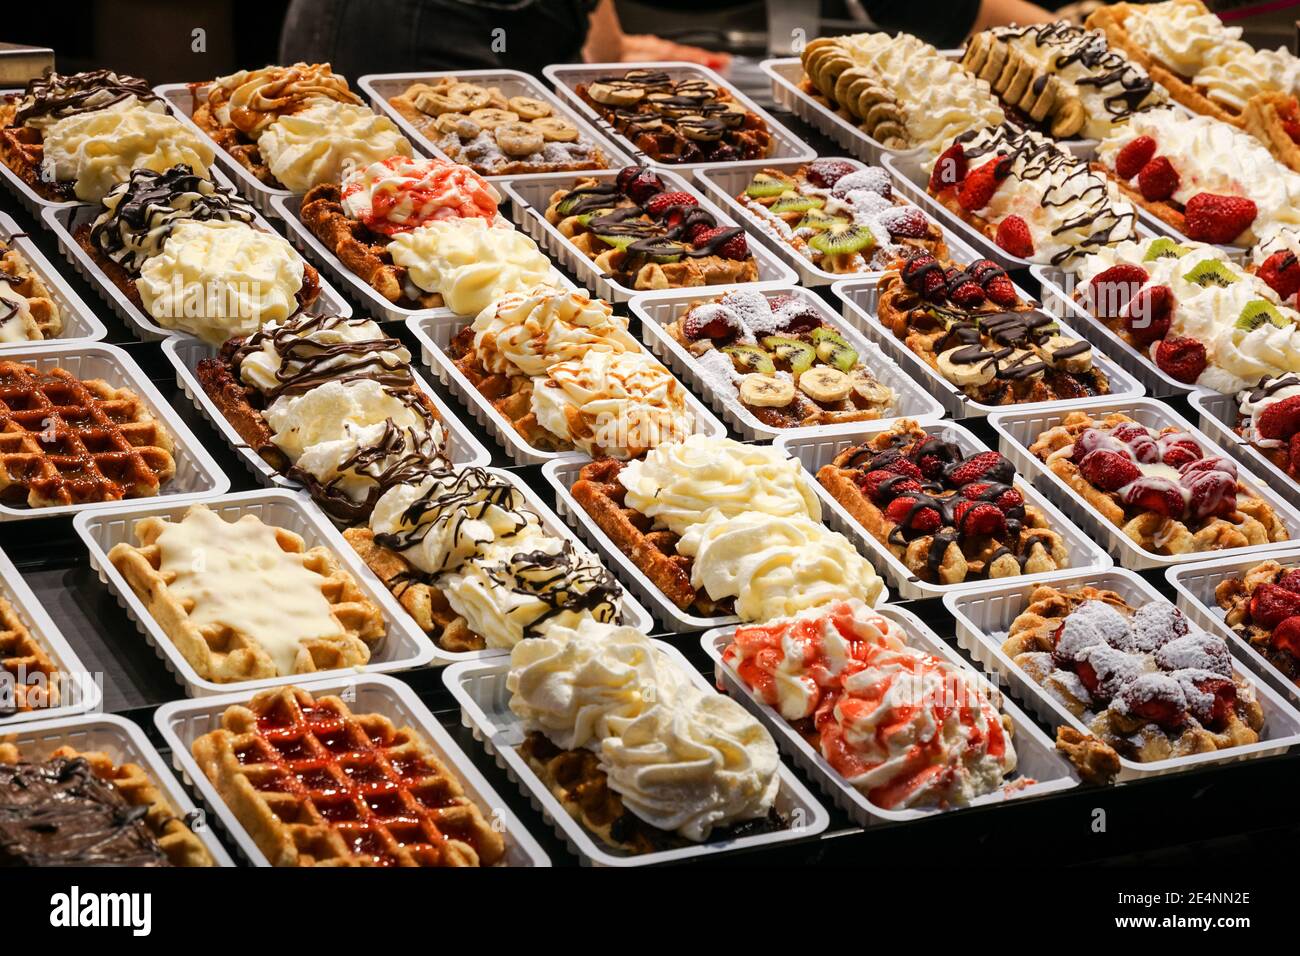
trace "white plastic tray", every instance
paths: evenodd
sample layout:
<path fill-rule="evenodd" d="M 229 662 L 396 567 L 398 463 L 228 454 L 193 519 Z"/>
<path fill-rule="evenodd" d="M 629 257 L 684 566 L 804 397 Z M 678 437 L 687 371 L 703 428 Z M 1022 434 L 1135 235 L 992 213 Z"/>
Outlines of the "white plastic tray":
<path fill-rule="evenodd" d="M 822 500 L 824 523 L 856 543 L 903 599 L 926 599 L 960 591 L 980 590 L 998 582 L 982 579 L 948 585 L 922 581 L 883 544 L 863 528 L 852 516 L 817 480 L 817 472 L 845 448 L 862 443 L 874 435 L 892 428 L 894 423 L 881 421 L 827 427 L 815 433 L 779 437 L 773 444 L 802 462 Z M 1015 484 L 1027 503 L 1035 506 L 1045 514 L 1052 528 L 1058 532 L 1069 555 L 1071 570 L 1104 569 L 1113 566 L 1112 558 L 1087 534 L 1082 531 L 1031 484 L 1032 475 L 1019 472 Z M 967 455 L 991 450 L 963 425 L 931 419 L 919 423 L 928 433 L 955 444 Z M 1019 582 L 1036 582 L 1058 572 L 1018 576 Z"/>
<path fill-rule="evenodd" d="M 307 550 L 321 545 L 337 557 L 363 593 L 381 609 L 387 633 L 373 649 L 369 663 L 356 670 L 371 673 L 407 670 L 429 664 L 437 655 L 437 649 L 341 536 L 305 496 L 276 488 L 226 495 L 201 502 L 226 522 L 251 513 L 265 523 L 289 530 L 303 538 Z M 90 564 L 150 645 L 192 698 L 245 690 L 249 691 L 317 678 L 320 674 L 295 674 L 231 683 L 220 683 L 201 677 L 153 616 L 119 570 L 109 561 L 108 552 L 118 543 L 139 544 L 133 531 L 137 522 L 147 516 L 179 521 L 191 505 L 170 505 L 163 501 L 78 516 L 73 525 L 88 549 Z"/>
<path fill-rule="evenodd" d="M 78 200 L 63 201 L 54 201 L 47 199 L 36 192 L 5 164 L 0 162 L 0 182 L 14 194 L 30 214 L 39 219 L 44 209 L 78 205 Z M 0 93 L 0 98 L 15 94 L 21 94 L 25 91 L 21 89 L 2 89 Z"/>
<path fill-rule="evenodd" d="M 60 747 L 69 746 L 82 753 L 103 752 L 118 765 L 133 763 L 143 768 L 183 821 L 190 821 L 191 832 L 199 838 L 218 867 L 230 867 L 234 864 L 209 825 L 205 814 L 196 808 L 184 789 L 140 728 L 123 717 L 111 714 L 95 714 L 26 724 L 5 735 L 6 740 L 16 745 L 24 759 L 35 760 L 44 759 Z"/>
<path fill-rule="evenodd" d="M 1236 395 L 1199 391 L 1188 394 L 1187 400 L 1192 409 L 1199 413 L 1199 426 L 1224 450 L 1289 502 L 1300 509 L 1300 483 L 1282 470 L 1235 430 L 1239 409 Z"/>
<path fill-rule="evenodd" d="M 0 732 L 6 731 L 14 725 L 31 721 L 61 718 L 99 709 L 102 701 L 102 675 L 90 673 L 67 641 L 7 555 L 0 551 L 0 597 L 5 598 L 36 641 L 46 652 L 54 664 L 59 680 L 60 701 L 57 706 L 22 712 L 0 719 Z M 10 687 L 4 686 L 6 696 Z"/>
<path fill-rule="evenodd" d="M 163 327 L 130 301 L 80 245 L 74 237 L 76 230 L 86 222 L 92 222 L 102 210 L 101 206 L 77 205 L 47 209 L 43 214 L 46 226 L 52 231 L 69 263 L 98 291 L 101 297 L 126 324 L 132 327 L 139 338 L 145 341 L 156 341 L 172 336 L 191 336 L 187 333 Z M 319 295 L 308 311 L 321 312 L 348 317 L 352 316 L 352 309 L 330 285 L 325 277 L 321 275 Z M 279 237 L 278 233 L 260 216 L 254 224 Z"/>
<path fill-rule="evenodd" d="M 1005 406 L 987 405 L 971 399 L 964 391 L 945 379 L 925 361 L 907 348 L 878 318 L 878 279 L 871 278 L 838 282 L 832 286 L 832 293 L 842 301 L 844 318 L 879 345 L 912 377 L 927 383 L 931 392 L 938 398 L 948 415 L 956 419 L 980 417 L 1010 408 L 1020 409 L 1035 408 L 1047 409 L 1074 405 L 1079 400 L 1061 400 Z M 1105 374 L 1110 383 L 1111 394 L 1104 397 L 1139 396 L 1145 393 L 1141 383 L 1095 347 L 1093 353 L 1093 365 Z M 1063 335 L 1083 338 L 1076 330 L 1053 311 Z M 1026 301 L 1035 301 L 1028 293 L 1016 285 L 1019 296 Z"/>
<path fill-rule="evenodd" d="M 1158 555 L 1142 549 L 1118 527 L 1103 518 L 1028 448 L 1042 432 L 1059 424 L 1068 412 L 1076 409 L 1086 412 L 1098 420 L 1113 412 L 1122 412 L 1147 427 L 1157 429 L 1174 426 L 1189 433 L 1208 455 L 1223 454 L 1222 449 L 1207 435 L 1163 403 L 1149 398 L 1128 398 L 1074 403 L 1058 409 L 1033 411 L 1006 411 L 990 416 L 989 423 L 1000 439 L 1000 450 L 1055 501 L 1060 503 L 1063 511 L 1082 528 L 1095 534 L 1122 567 L 1137 570 L 1161 568 L 1247 553 L 1261 553 L 1294 546 L 1300 538 L 1300 513 L 1272 489 L 1244 467 L 1238 467 L 1238 481 L 1250 493 L 1261 498 L 1271 506 L 1288 531 L 1290 540 L 1263 545 L 1178 555 Z"/>
<path fill-rule="evenodd" d="M 1245 572 L 1266 560 L 1273 560 L 1289 568 L 1300 567 L 1300 547 L 1253 557 L 1236 557 L 1174 567 L 1166 569 L 1166 578 L 1176 593 L 1177 606 L 1203 628 L 1226 638 L 1238 658 L 1244 661 L 1260 676 L 1295 705 L 1300 702 L 1300 686 L 1289 678 L 1258 651 L 1226 624 L 1225 613 L 1215 601 L 1215 589 L 1221 581 Z"/>
<path fill-rule="evenodd" d="M 616 169 L 632 163 L 626 153 L 536 79 L 528 74 L 517 70 L 499 69 L 495 70 L 455 70 L 424 72 L 369 74 L 360 77 L 356 82 L 357 87 L 369 98 L 372 109 L 387 115 L 412 142 L 429 155 L 455 162 L 389 102 L 389 98 L 401 95 L 414 83 L 436 81 L 441 78 L 450 77 L 490 87 L 498 87 L 506 97 L 525 96 L 546 102 L 557 113 L 577 126 L 581 138 L 591 142 L 602 150 L 607 160 L 606 168 Z M 493 182 L 507 182 L 517 179 L 519 175 L 496 175 L 483 177 Z M 542 175 L 562 178 L 582 174 L 572 171 L 551 173 L 534 173 L 525 175 Z"/>
<path fill-rule="evenodd" d="M 737 90 L 714 71 L 701 65 L 675 61 L 632 63 L 551 64 L 543 69 L 543 74 L 561 96 L 571 104 L 576 111 L 623 148 L 627 154 L 650 165 L 678 170 L 695 170 L 717 166 L 760 168 L 772 159 L 815 159 L 816 150 L 778 122 L 751 99 Z M 690 78 L 704 79 L 719 88 L 728 90 L 737 103 L 760 117 L 767 124 L 772 136 L 771 155 L 761 159 L 716 163 L 670 164 L 654 161 L 637 148 L 625 137 L 617 132 L 576 94 L 576 85 L 605 76 L 624 73 L 632 68 L 666 72 L 674 80 Z"/>
<path fill-rule="evenodd" d="M 726 211 L 731 218 L 743 224 L 779 257 L 781 261 L 795 271 L 801 284 L 808 287 L 829 285 L 838 281 L 881 275 L 882 270 L 853 273 L 834 273 L 818 267 L 777 234 L 773 226 L 737 200 L 736 196 L 744 192 L 755 170 L 715 167 L 696 172 L 696 179 Z M 949 258 L 963 264 L 974 261 L 980 256 L 949 229 L 940 224 L 949 250 Z M 762 168 L 792 173 L 807 163 L 802 159 L 770 162 Z M 858 160 L 845 157 L 828 157 L 838 161 L 847 162 L 859 169 L 871 168 Z M 910 189 L 898 187 L 895 194 L 915 205 Z"/>
<path fill-rule="evenodd" d="M 140 397 L 146 408 L 171 434 L 174 445 L 175 475 L 160 487 L 159 496 L 169 502 L 191 501 L 223 493 L 229 489 L 231 483 L 202 445 L 125 350 L 100 342 L 55 343 L 5 350 L 0 357 L 6 360 L 32 365 L 42 372 L 62 368 L 81 380 L 103 379 L 112 387 L 127 387 Z M 38 508 L 0 503 L 0 522 L 64 516 L 116 507 L 118 502 L 96 502 L 81 504 Z"/>
<path fill-rule="evenodd" d="M 1090 315 L 1065 289 L 1073 282 L 1073 275 L 1057 268 L 1035 265 L 1029 272 L 1039 281 L 1042 300 L 1045 308 L 1055 316 L 1069 318 L 1090 342 L 1104 350 L 1109 356 L 1142 384 L 1150 395 L 1158 397 L 1178 396 L 1196 391 L 1198 387 L 1175 380 L 1158 368 L 1148 355 L 1140 352 L 1104 323 Z"/>
<path fill-rule="evenodd" d="M 1084 733 L 1089 733 L 1086 724 L 1067 710 L 1005 654 L 1000 647 L 1015 617 L 1027 606 L 1033 587 L 1016 584 L 946 596 L 943 604 L 956 619 L 958 645 L 967 650 L 979 665 L 1009 683 L 1011 694 L 1021 700 L 1038 719 L 1054 729 L 1065 723 Z M 1300 741 L 1300 715 L 1269 685 L 1253 680 L 1248 673 L 1234 667 L 1234 671 L 1253 687 L 1266 715 L 1258 743 L 1144 763 L 1120 757 L 1121 770 L 1116 779 L 1121 782 L 1244 759 L 1281 754 Z M 1090 586 L 1117 592 L 1132 608 L 1155 602 L 1169 603 L 1160 592 L 1136 573 L 1116 568 L 1107 571 L 1063 574 L 1047 582 L 1058 588 L 1067 589 Z"/>
<path fill-rule="evenodd" d="M 550 452 L 535 448 L 513 427 L 469 381 L 448 356 L 445 351 L 455 334 L 472 320 L 466 317 L 450 315 L 410 320 L 407 326 L 421 343 L 424 363 L 431 367 L 441 382 L 453 391 L 478 422 L 491 432 L 512 460 L 518 465 L 541 464 L 555 459 L 577 457 L 581 461 L 589 460 L 577 451 Z M 693 431 L 713 435 L 724 435 L 727 428 L 685 387 L 685 402 L 693 417 Z"/>
<path fill-rule="evenodd" d="M 365 313 L 375 317 L 377 321 L 393 322 L 431 316 L 456 315 L 446 306 L 429 309 L 410 309 L 391 302 L 351 270 L 311 232 L 300 216 L 302 196 L 280 197 L 272 198 L 272 206 L 278 218 L 282 220 L 292 244 L 327 273 Z M 553 267 L 548 282 L 572 289 L 574 283 Z M 499 222 L 506 221 L 498 215 Z"/>
<path fill-rule="evenodd" d="M 738 393 L 732 387 L 725 393 L 703 376 L 694 357 L 666 331 L 666 327 L 693 304 L 710 300 L 718 294 L 691 290 L 675 290 L 671 292 L 644 293 L 633 298 L 628 307 L 641 321 L 643 339 L 653 353 L 666 362 L 678 376 L 707 398 L 713 409 L 747 440 L 766 440 L 785 435 L 821 433 L 829 426 L 819 425 L 783 429 L 765 425 L 739 401 Z M 876 345 L 836 315 L 820 296 L 804 288 L 777 285 L 759 290 L 766 294 L 783 293 L 792 295 L 816 309 L 828 325 L 840 332 L 859 353 L 859 360 L 884 383 L 894 389 L 898 397 L 895 407 L 888 418 L 938 419 L 944 415 L 943 406 L 921 385 L 907 374 Z"/>
<path fill-rule="evenodd" d="M 42 280 L 60 311 L 63 327 L 59 336 L 46 342 L 85 342 L 102 340 L 108 331 L 81 298 L 72 289 L 12 217 L 0 212 L 0 237 L 25 258 L 34 273 Z M 0 349 L 19 348 L 37 344 L 32 342 L 0 342 Z"/>
<path fill-rule="evenodd" d="M 505 866 L 550 866 L 550 859 L 514 814 L 428 709 L 405 684 L 387 675 L 369 674 L 331 680 L 301 681 L 296 684 L 315 696 L 338 695 L 355 714 L 379 713 L 389 718 L 398 727 L 409 726 L 421 735 L 434 753 L 459 779 L 466 794 L 502 832 L 507 844 Z M 162 706 L 155 712 L 155 724 L 172 751 L 172 759 L 183 780 L 196 791 L 212 819 L 236 846 L 243 861 L 260 868 L 271 865 L 194 759 L 190 750 L 196 739 L 221 726 L 221 716 L 230 706 L 247 703 L 255 694 L 245 691 L 197 700 L 173 702 Z"/>
<path fill-rule="evenodd" d="M 1053 742 L 1012 702 L 911 612 L 895 606 L 880 606 L 876 611 L 904 629 L 908 645 L 958 666 L 1001 712 L 1010 717 L 1015 728 L 1011 740 L 1017 755 L 1017 769 L 1002 788 L 975 798 L 968 804 L 946 808 L 933 807 L 888 809 L 873 804 L 862 791 L 851 785 L 776 709 L 760 700 L 723 658 L 724 649 L 731 643 L 736 627 L 712 630 L 701 636 L 700 644 L 714 663 L 715 682 L 765 725 L 783 751 L 835 804 L 845 811 L 854 822 L 864 827 L 883 822 L 903 822 L 927 819 L 973 807 L 987 806 L 1070 789 L 1080 784 L 1072 769 L 1057 753 Z"/>
<path fill-rule="evenodd" d="M 200 360 L 217 357 L 218 349 L 191 336 L 173 336 L 162 343 L 161 350 L 175 369 L 179 388 L 217 429 L 229 447 L 237 453 L 254 478 L 266 486 L 297 489 L 302 487 L 298 482 L 283 475 L 275 469 L 247 444 L 217 407 L 200 383 L 195 370 Z M 447 434 L 447 454 L 454 465 L 488 465 L 492 457 L 417 372 L 413 370 L 416 383 L 432 400 Z"/>
<path fill-rule="evenodd" d="M 775 809 L 791 826 L 783 830 L 719 842 L 712 842 L 636 856 L 619 854 L 599 843 L 569 814 L 516 750 L 526 736 L 522 720 L 509 709 L 510 693 L 505 686 L 510 664 L 506 658 L 492 661 L 454 665 L 443 672 L 444 682 L 461 709 L 462 721 L 550 825 L 558 836 L 585 865 L 628 867 L 680 862 L 691 859 L 712 858 L 729 851 L 771 846 L 812 837 L 824 831 L 829 823 L 829 814 L 782 761 L 778 763 L 780 787 L 774 803 Z M 655 645 L 672 659 L 700 690 L 716 692 L 675 648 L 656 640 Z"/>
<path fill-rule="evenodd" d="M 565 267 L 601 297 L 614 302 L 623 302 L 644 291 L 627 286 L 603 275 L 593 261 L 546 219 L 545 214 L 551 195 L 557 190 L 580 179 L 591 178 L 601 182 L 610 182 L 618 176 L 618 170 L 606 170 L 570 174 L 565 180 L 551 176 L 517 178 L 501 187 L 511 200 L 512 214 L 519 225 Z M 758 273 L 757 283 L 793 283 L 796 273 L 764 245 L 749 241 L 748 247 L 756 262 Z M 701 207 L 714 215 L 720 226 L 743 226 L 741 222 L 709 200 L 700 189 L 691 185 L 682 176 L 657 166 L 654 170 L 671 190 L 685 192 L 697 198 Z M 720 292 L 738 284 L 694 287 L 700 290 Z M 748 240 L 753 231 L 745 233 Z"/>

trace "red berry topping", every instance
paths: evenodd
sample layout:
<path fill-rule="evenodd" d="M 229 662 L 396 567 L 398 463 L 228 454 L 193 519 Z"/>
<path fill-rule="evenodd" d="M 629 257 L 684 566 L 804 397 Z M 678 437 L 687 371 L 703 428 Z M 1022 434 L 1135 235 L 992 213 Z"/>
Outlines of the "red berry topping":
<path fill-rule="evenodd" d="M 689 194 L 680 191 L 664 192 L 653 195 L 643 206 L 644 210 L 652 217 L 657 219 L 662 217 L 668 210 L 677 207 L 693 207 L 698 205 L 697 200 Z"/>
<path fill-rule="evenodd" d="M 1274 629 L 1270 641 L 1272 649 L 1276 651 L 1284 651 L 1300 659 L 1300 616 L 1293 616 L 1283 620 Z"/>
<path fill-rule="evenodd" d="M 995 239 L 997 245 L 1010 254 L 1022 258 L 1030 258 L 1034 253 L 1034 247 L 1031 234 L 1027 223 L 1020 216 L 1012 215 L 1005 218 L 999 225 L 996 232 Z"/>
<path fill-rule="evenodd" d="M 906 286 L 926 298 L 937 301 L 943 298 L 946 285 L 946 277 L 943 269 L 934 256 L 923 252 L 904 261 L 900 274 Z"/>
<path fill-rule="evenodd" d="M 984 291 L 979 284 L 969 279 L 963 279 L 948 293 L 948 297 L 954 304 L 963 308 L 970 309 L 977 307 L 985 301 Z"/>
<path fill-rule="evenodd" d="M 924 238 L 929 235 L 930 225 L 929 220 L 921 210 L 914 207 L 900 207 L 900 212 L 880 217 L 892 238 Z"/>
<path fill-rule="evenodd" d="M 1010 461 L 997 452 L 989 451 L 974 455 L 957 465 L 948 476 L 949 483 L 956 488 L 977 480 L 1010 484 L 1014 476 L 1014 467 Z"/>
<path fill-rule="evenodd" d="M 1116 172 L 1121 179 L 1129 180 L 1139 173 L 1141 169 L 1149 163 L 1154 156 L 1157 148 L 1155 140 L 1149 136 L 1139 136 L 1127 143 L 1117 154 L 1115 164 Z"/>
<path fill-rule="evenodd" d="M 945 189 L 959 184 L 966 178 L 968 166 L 962 143 L 954 143 L 940 155 L 932 170 L 928 186 L 929 192 L 936 195 Z"/>
<path fill-rule="evenodd" d="M 1018 304 L 1019 297 L 1011 280 L 1006 274 L 993 277 L 983 284 L 984 291 L 989 300 L 997 305 L 1005 307 L 1012 307 Z"/>
<path fill-rule="evenodd" d="M 917 499 L 909 496 L 902 496 L 893 500 L 886 509 L 886 516 L 905 531 L 920 535 L 930 533 L 938 529 L 942 523 L 941 515 L 934 507 L 918 504 Z"/>
<path fill-rule="evenodd" d="M 717 241 L 713 251 L 724 258 L 735 260 L 743 260 L 749 257 L 748 247 L 743 231 L 736 227 L 727 227 L 719 226 L 698 234 L 693 243 L 697 247 L 703 247 Z"/>
<path fill-rule="evenodd" d="M 1185 231 L 1189 238 L 1210 243 L 1225 244 L 1233 242 L 1252 224 L 1257 215 L 1257 207 L 1253 201 L 1244 197 L 1200 193 L 1190 197 L 1185 206 Z"/>
<path fill-rule="evenodd" d="M 1203 452 L 1198 443 L 1188 435 L 1180 433 L 1176 433 L 1163 436 L 1156 441 L 1160 452 L 1160 461 L 1172 467 L 1179 468 L 1194 461 L 1200 461 L 1203 457 Z"/>
<path fill-rule="evenodd" d="M 1195 383 L 1208 364 L 1207 352 L 1204 344 L 1197 339 L 1182 336 L 1163 339 L 1157 347 L 1155 357 L 1156 366 L 1176 380 L 1188 384 Z"/>
<path fill-rule="evenodd" d="M 1155 723 L 1164 728 L 1175 728 L 1186 721 L 1186 697 L 1181 686 L 1174 678 L 1166 674 L 1153 672 L 1141 675 L 1123 686 L 1120 697 L 1126 711 L 1134 717 Z"/>
<path fill-rule="evenodd" d="M 1289 251 L 1282 251 L 1271 254 L 1259 267 L 1256 274 L 1277 293 L 1282 300 L 1288 300 L 1300 290 L 1300 263 L 1295 254 Z"/>
<path fill-rule="evenodd" d="M 1145 199 L 1152 202 L 1163 201 L 1173 196 L 1180 184 L 1180 176 L 1166 157 L 1157 157 L 1142 167 L 1138 175 L 1139 190 Z"/>
<path fill-rule="evenodd" d="M 1222 728 L 1234 713 L 1237 696 L 1236 686 L 1231 678 L 1219 676 L 1201 678 L 1192 683 L 1196 692 L 1188 695 L 1189 708 L 1197 719 L 1207 726 L 1213 728 Z"/>
<path fill-rule="evenodd" d="M 1300 396 L 1291 396 L 1266 406 L 1264 410 L 1254 417 L 1254 426 L 1259 436 L 1266 439 L 1288 441 L 1300 430 Z"/>
<path fill-rule="evenodd" d="M 1166 478 L 1143 476 L 1126 487 L 1122 497 L 1126 504 L 1140 509 L 1157 513 L 1166 517 L 1182 518 L 1186 511 L 1186 504 L 1182 487 L 1177 483 Z"/>
<path fill-rule="evenodd" d="M 1300 431 L 1291 437 L 1288 447 L 1287 468 L 1287 473 L 1294 477 L 1300 478 Z"/>
<path fill-rule="evenodd" d="M 954 524 L 959 533 L 965 535 L 985 535 L 996 536 L 1006 532 L 1006 518 L 1002 510 L 992 503 L 969 501 L 958 502 L 954 511 Z"/>
<path fill-rule="evenodd" d="M 1116 491 L 1140 478 L 1143 474 L 1136 464 L 1123 454 L 1106 450 L 1098 449 L 1088 453 L 1078 465 L 1083 477 L 1093 485 L 1105 491 Z"/>
<path fill-rule="evenodd" d="M 857 166 L 845 160 L 831 159 L 817 159 L 806 167 L 805 175 L 808 181 L 821 188 L 830 188 L 841 178 L 858 170 Z"/>
<path fill-rule="evenodd" d="M 997 157 L 969 172 L 962 183 L 958 195 L 958 201 L 961 207 L 968 212 L 973 212 L 986 207 L 1004 178 L 1006 174 L 998 175 L 998 171 L 1001 161 Z"/>
<path fill-rule="evenodd" d="M 1265 629 L 1273 629 L 1285 619 L 1300 614 L 1300 594 L 1274 584 L 1264 583 L 1257 586 L 1251 596 L 1249 607 L 1252 624 Z"/>
<path fill-rule="evenodd" d="M 1141 288 L 1123 309 L 1121 315 L 1126 329 L 1138 345 L 1147 345 L 1164 337 L 1169 333 L 1175 301 L 1172 289 L 1164 284 Z"/>
<path fill-rule="evenodd" d="M 623 175 L 629 173 L 628 169 L 621 170 L 618 180 L 619 187 L 636 203 L 643 204 L 649 201 L 652 196 L 664 190 L 664 184 L 658 175 L 652 170 L 643 167 L 634 169 L 625 179 Z"/>
<path fill-rule="evenodd" d="M 1119 316 L 1149 278 L 1149 274 L 1139 266 L 1131 264 L 1118 264 L 1097 274 L 1089 285 L 1087 295 L 1093 314 L 1105 318 Z"/>
<path fill-rule="evenodd" d="M 1189 488 L 1188 507 L 1192 514 L 1199 518 L 1203 518 L 1213 515 L 1228 516 L 1236 510 L 1237 500 L 1237 483 L 1235 477 L 1222 471 L 1206 470 L 1200 471 L 1184 472 L 1182 482 Z"/>
<path fill-rule="evenodd" d="M 1290 570 L 1285 572 L 1277 582 L 1277 586 L 1296 593 L 1300 593 L 1300 570 Z"/>
<path fill-rule="evenodd" d="M 921 491 L 921 485 L 915 480 L 890 471 L 878 469 L 869 472 L 861 478 L 859 484 L 863 491 L 874 502 L 878 504 L 897 496 L 910 492 Z"/>
<path fill-rule="evenodd" d="M 709 302 L 690 311 L 683 320 L 682 332 L 690 341 L 711 340 L 731 340 L 741 331 L 740 326 L 730 311 Z"/>

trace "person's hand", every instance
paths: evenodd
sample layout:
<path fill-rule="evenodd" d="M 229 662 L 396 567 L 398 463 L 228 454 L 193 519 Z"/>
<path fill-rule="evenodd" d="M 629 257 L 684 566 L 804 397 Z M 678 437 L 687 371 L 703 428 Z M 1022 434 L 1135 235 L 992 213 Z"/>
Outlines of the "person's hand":
<path fill-rule="evenodd" d="M 622 38 L 620 61 L 625 62 L 683 61 L 701 64 L 715 70 L 725 70 L 731 60 L 730 54 L 677 43 L 654 35 L 644 34 L 640 35 L 624 34 Z"/>

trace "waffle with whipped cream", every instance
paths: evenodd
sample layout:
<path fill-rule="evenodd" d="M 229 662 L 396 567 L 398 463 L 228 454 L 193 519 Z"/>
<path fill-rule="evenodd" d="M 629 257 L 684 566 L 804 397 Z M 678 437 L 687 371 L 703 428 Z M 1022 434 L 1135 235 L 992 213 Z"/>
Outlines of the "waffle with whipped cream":
<path fill-rule="evenodd" d="M 25 256 L 0 236 L 0 342 L 33 341 L 57 338 L 64 327 L 61 308 L 42 278 L 36 273 Z"/>

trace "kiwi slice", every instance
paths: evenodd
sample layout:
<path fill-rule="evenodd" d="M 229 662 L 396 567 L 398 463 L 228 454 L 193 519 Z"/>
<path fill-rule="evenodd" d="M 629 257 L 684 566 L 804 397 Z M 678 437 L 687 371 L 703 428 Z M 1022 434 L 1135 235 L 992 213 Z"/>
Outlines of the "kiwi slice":
<path fill-rule="evenodd" d="M 568 194 L 561 199 L 557 204 L 556 209 L 559 214 L 563 216 L 569 215 L 578 204 L 583 197 L 575 191 Z"/>
<path fill-rule="evenodd" d="M 814 208 L 807 211 L 803 218 L 795 226 L 796 230 L 808 229 L 815 231 L 820 231 L 828 228 L 838 223 L 843 223 L 848 220 L 829 214 L 818 208 Z"/>
<path fill-rule="evenodd" d="M 1263 299 L 1257 299 L 1249 302 L 1244 306 L 1235 324 L 1235 328 L 1249 331 L 1260 327 L 1268 323 L 1278 327 L 1284 327 L 1289 323 L 1271 303 Z"/>
<path fill-rule="evenodd" d="M 871 248 L 876 242 L 870 230 L 852 223 L 846 222 L 834 224 L 810 238 L 809 243 L 814 249 L 827 255 L 847 255 Z"/>
<path fill-rule="evenodd" d="M 593 219 L 609 214 L 613 210 L 608 208 L 604 208 L 578 214 L 576 218 L 578 222 L 585 226 L 589 225 Z"/>
<path fill-rule="evenodd" d="M 1186 254 L 1189 250 L 1172 239 L 1165 237 L 1161 237 L 1154 240 L 1149 247 L 1143 261 L 1151 261 L 1161 258 L 1178 258 Z"/>
<path fill-rule="evenodd" d="M 805 212 L 809 210 L 818 208 L 824 205 L 824 200 L 817 197 L 805 196 L 793 192 L 783 194 L 769 209 L 772 213 L 799 212 Z"/>
<path fill-rule="evenodd" d="M 797 375 L 811 368 L 817 357 L 817 353 L 813 346 L 797 339 L 780 336 L 769 336 L 762 339 L 763 347 L 773 353 L 777 359 L 788 364 L 791 372 Z"/>
<path fill-rule="evenodd" d="M 1184 280 L 1203 287 L 1216 286 L 1226 287 L 1237 281 L 1237 276 L 1223 263 L 1217 260 L 1208 259 L 1199 263 L 1183 276 Z"/>
<path fill-rule="evenodd" d="M 603 234 L 597 233 L 597 238 L 608 245 L 620 250 L 625 250 L 635 242 L 636 242 L 638 237 L 630 235 Z"/>
<path fill-rule="evenodd" d="M 846 373 L 852 370 L 857 364 L 858 354 L 843 337 L 833 330 L 826 328 L 812 329 L 811 337 L 815 346 L 817 356 L 827 363 Z"/>
<path fill-rule="evenodd" d="M 793 180 L 761 172 L 754 176 L 750 183 L 746 188 L 746 195 L 752 198 L 766 198 L 777 196 L 793 187 Z"/>
<path fill-rule="evenodd" d="M 720 349 L 723 353 L 729 356 L 737 370 L 747 373 L 774 374 L 776 370 L 770 354 L 759 348 L 745 345 L 731 345 Z"/>

